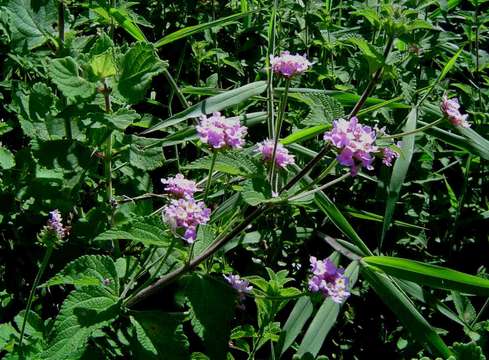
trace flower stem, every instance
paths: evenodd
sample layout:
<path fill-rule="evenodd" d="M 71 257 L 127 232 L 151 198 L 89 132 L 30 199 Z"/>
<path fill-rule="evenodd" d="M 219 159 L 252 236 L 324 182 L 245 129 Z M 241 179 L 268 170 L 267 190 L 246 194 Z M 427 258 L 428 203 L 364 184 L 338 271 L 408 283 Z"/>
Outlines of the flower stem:
<path fill-rule="evenodd" d="M 382 136 L 381 139 L 390 139 L 397 138 L 418 133 L 433 127 L 439 124 L 444 121 L 444 118 L 441 118 L 431 123 L 423 126 L 414 130 L 390 135 Z"/>
<path fill-rule="evenodd" d="M 345 173 L 345 174 L 321 186 L 317 188 L 299 194 L 291 197 L 287 200 L 290 201 L 294 201 L 312 194 L 316 193 L 325 189 L 345 179 L 351 175 L 350 173 Z"/>
<path fill-rule="evenodd" d="M 204 196 L 203 201 L 205 202 L 207 199 L 211 183 L 212 179 L 212 174 L 214 170 L 216 160 L 217 156 L 217 151 L 214 151 L 212 157 L 211 164 L 210 166 L 206 184 Z"/>
<path fill-rule="evenodd" d="M 35 291 L 39 284 L 41 278 L 48 264 L 50 258 L 54 249 L 54 244 L 49 244 L 44 255 L 41 265 L 37 273 L 28 298 L 27 306 L 22 324 L 19 341 L 19 350 L 20 358 L 23 359 L 22 352 L 23 338 L 25 333 L 25 329 L 28 319 L 30 310 L 31 310 L 34 295 Z"/>
<path fill-rule="evenodd" d="M 284 117 L 285 110 L 286 108 L 288 95 L 290 84 L 290 80 L 291 79 L 287 78 L 285 84 L 283 96 L 282 98 L 278 115 L 277 123 L 275 128 L 274 145 L 273 149 L 271 162 L 270 181 L 272 184 L 274 179 L 276 163 L 275 165 L 276 157 L 276 152 L 277 148 Z"/>

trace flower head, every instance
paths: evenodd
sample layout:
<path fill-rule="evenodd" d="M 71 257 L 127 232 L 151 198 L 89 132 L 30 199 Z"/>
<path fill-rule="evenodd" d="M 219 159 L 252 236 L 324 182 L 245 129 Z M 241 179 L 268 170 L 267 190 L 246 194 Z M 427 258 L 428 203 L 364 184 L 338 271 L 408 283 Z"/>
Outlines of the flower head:
<path fill-rule="evenodd" d="M 376 132 L 370 127 L 359 124 L 357 117 L 352 117 L 350 120 L 340 119 L 334 121 L 332 130 L 324 134 L 324 140 L 328 141 L 334 146 L 340 150 L 337 159 L 341 165 L 350 167 L 351 173 L 354 177 L 357 173 L 362 166 L 372 171 L 373 167 L 372 164 L 374 160 L 372 153 L 377 152 L 379 148 L 375 145 L 376 137 Z"/>
<path fill-rule="evenodd" d="M 165 191 L 179 198 L 184 197 L 188 198 L 192 197 L 194 193 L 201 190 L 197 186 L 195 181 L 186 179 L 182 174 L 178 174 L 172 178 L 161 179 L 162 184 L 166 185 L 165 187 Z"/>
<path fill-rule="evenodd" d="M 51 231 L 56 234 L 59 239 L 63 239 L 67 232 L 67 230 L 64 226 L 62 222 L 62 217 L 60 213 L 56 208 L 55 210 L 51 211 L 48 216 L 47 228 Z"/>
<path fill-rule="evenodd" d="M 451 123 L 455 126 L 461 126 L 466 128 L 470 127 L 470 123 L 467 120 L 469 114 L 462 114 L 459 109 L 460 105 L 457 98 L 450 99 L 445 95 L 444 95 L 441 102 L 440 106 L 443 113 L 447 116 Z"/>
<path fill-rule="evenodd" d="M 196 127 L 199 138 L 202 142 L 207 144 L 214 149 L 218 149 L 228 147 L 228 148 L 239 149 L 245 144 L 244 138 L 247 133 L 247 128 L 240 125 L 239 119 L 235 118 L 226 118 L 218 112 L 214 112 L 210 118 L 204 115 L 200 117 L 200 124 Z"/>
<path fill-rule="evenodd" d="M 284 168 L 288 165 L 295 163 L 294 156 L 290 154 L 288 150 L 281 144 L 277 143 L 275 158 L 275 163 L 278 168 Z M 261 154 L 264 161 L 268 162 L 272 162 L 274 144 L 273 140 L 268 139 L 258 144 L 257 152 Z"/>
<path fill-rule="evenodd" d="M 399 157 L 400 156 L 399 152 L 389 147 L 385 147 L 381 150 L 383 158 L 382 160 L 383 164 L 389 167 L 392 166 L 392 163 L 394 159 Z M 398 147 L 402 146 L 400 142 L 399 141 L 396 145 Z"/>
<path fill-rule="evenodd" d="M 249 283 L 247 280 L 241 279 L 239 275 L 235 275 L 232 274 L 228 275 L 223 275 L 226 281 L 238 292 L 240 301 L 244 301 L 245 295 L 251 292 L 253 288 Z"/>
<path fill-rule="evenodd" d="M 336 303 L 341 303 L 345 301 L 350 294 L 349 291 L 349 283 L 348 279 L 344 274 L 342 269 L 338 269 L 329 259 L 319 260 L 315 257 L 311 256 L 310 258 L 311 268 L 313 276 L 309 279 L 309 289 L 313 292 L 322 292 L 324 296 L 329 297 Z"/>
<path fill-rule="evenodd" d="M 312 63 L 308 61 L 306 57 L 298 54 L 292 56 L 289 51 L 285 51 L 281 52 L 280 56 L 276 56 L 270 55 L 270 62 L 272 69 L 272 71 L 285 77 L 290 78 L 296 75 L 300 75 L 309 69 L 312 65 Z"/>
<path fill-rule="evenodd" d="M 205 224 L 209 221 L 211 210 L 205 206 L 204 202 L 198 202 L 191 198 L 183 198 L 176 200 L 172 200 L 170 204 L 166 205 L 163 210 L 163 216 L 166 222 L 171 226 L 173 230 L 180 228 L 184 230 L 183 238 L 189 243 L 193 243 L 196 239 L 197 229 L 197 225 Z"/>

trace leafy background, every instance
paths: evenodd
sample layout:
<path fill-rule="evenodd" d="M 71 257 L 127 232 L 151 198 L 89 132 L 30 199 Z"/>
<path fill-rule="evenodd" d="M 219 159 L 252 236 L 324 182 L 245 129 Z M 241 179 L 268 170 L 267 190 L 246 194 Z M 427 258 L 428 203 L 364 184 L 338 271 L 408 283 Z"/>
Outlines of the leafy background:
<path fill-rule="evenodd" d="M 488 105 L 489 89 L 488 18 L 485 1 L 260 1 L 108 1 L 2 0 L 0 14 L 1 80 L 0 165 L 0 352 L 7 358 L 198 358 L 299 358 L 364 359 L 380 356 L 397 359 L 445 356 L 451 352 L 457 359 L 482 359 L 489 350 L 485 283 L 476 283 L 471 291 L 459 284 L 477 280 L 447 275 L 459 282 L 452 286 L 439 278 L 423 282 L 411 263 L 384 264 L 373 258 L 371 264 L 388 274 L 378 273 L 333 251 L 320 233 L 351 242 L 341 244 L 362 255 L 388 255 L 439 265 L 487 278 L 488 231 Z M 203 180 L 211 164 L 206 149 L 198 145 L 193 120 L 203 113 L 221 110 L 228 116 L 239 116 L 249 127 L 248 145 L 265 138 L 267 113 L 277 103 L 283 84 L 275 78 L 275 89 L 268 88 L 267 56 L 285 49 L 306 54 L 314 63 L 313 70 L 292 82 L 283 143 L 295 154 L 300 168 L 322 147 L 322 133 L 330 128 L 332 120 L 350 112 L 375 72 L 382 68 L 382 78 L 358 114 L 364 123 L 386 128 L 388 134 L 418 128 L 441 117 L 438 104 L 443 93 L 457 94 L 473 128 L 458 130 L 446 123 L 403 139 L 402 156 L 393 167 L 363 173 L 298 204 L 284 204 L 255 221 L 251 227 L 229 241 L 214 257 L 156 294 L 130 307 L 126 301 L 140 289 L 184 264 L 189 250 L 171 235 L 157 212 L 164 204 L 160 179 L 180 171 L 195 179 Z M 270 195 L 253 180 L 265 172 L 249 151 L 219 155 L 210 200 L 214 213 L 211 225 L 201 228 L 194 252 L 198 257 L 216 237 Z M 23 356 L 16 347 L 29 293 L 44 251 L 36 239 L 49 211 L 58 207 L 71 228 L 70 235 L 50 260 L 29 312 Z M 330 257 L 348 270 L 354 293 L 343 306 L 306 293 L 309 256 Z M 219 274 L 234 272 L 247 276 L 256 290 L 241 309 L 235 307 L 236 296 Z M 316 177 L 335 156 L 330 152 L 304 183 Z M 384 58 L 384 47 L 395 34 L 392 51 Z M 438 274 L 437 270 L 422 268 L 420 274 Z M 113 248 L 112 240 L 120 240 L 121 249 Z M 110 90 L 110 107 L 105 101 Z"/>

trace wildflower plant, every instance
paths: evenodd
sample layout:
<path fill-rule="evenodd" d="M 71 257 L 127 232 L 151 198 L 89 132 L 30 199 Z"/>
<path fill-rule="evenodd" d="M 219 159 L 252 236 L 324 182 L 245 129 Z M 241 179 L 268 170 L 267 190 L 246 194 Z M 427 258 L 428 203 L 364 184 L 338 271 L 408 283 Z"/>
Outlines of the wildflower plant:
<path fill-rule="evenodd" d="M 2 61 L 0 145 L 0 357 L 8 359 L 203 359 L 376 358 L 381 347 L 386 358 L 431 358 L 479 360 L 489 351 L 486 330 L 489 289 L 485 266 L 489 137 L 487 125 L 488 101 L 485 20 L 480 2 L 377 2 L 374 8 L 369 2 L 271 1 L 264 7 L 257 1 L 189 2 L 96 2 L 4 0 L 0 9 Z"/>

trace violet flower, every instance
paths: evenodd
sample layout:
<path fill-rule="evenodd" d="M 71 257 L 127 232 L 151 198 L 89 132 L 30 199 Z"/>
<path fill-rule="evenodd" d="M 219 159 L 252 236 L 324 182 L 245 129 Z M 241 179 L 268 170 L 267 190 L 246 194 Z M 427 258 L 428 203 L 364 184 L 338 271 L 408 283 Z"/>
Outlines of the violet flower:
<path fill-rule="evenodd" d="M 374 158 L 373 153 L 377 152 L 379 148 L 375 145 L 376 137 L 376 132 L 370 127 L 359 124 L 357 117 L 352 117 L 350 120 L 340 119 L 334 121 L 332 130 L 324 134 L 324 140 L 328 141 L 334 146 L 340 150 L 337 159 L 341 165 L 350 167 L 351 175 L 355 176 L 361 167 L 372 170 Z"/>
<path fill-rule="evenodd" d="M 161 179 L 162 184 L 166 185 L 164 189 L 167 192 L 178 198 L 191 198 L 195 192 L 200 191 L 200 190 L 197 186 L 195 181 L 186 179 L 182 174 L 178 174 L 174 177 L 167 178 L 165 179 Z"/>
<path fill-rule="evenodd" d="M 467 120 L 469 114 L 462 114 L 459 109 L 461 107 L 457 98 L 450 99 L 445 95 L 444 95 L 441 102 L 440 106 L 443 113 L 447 116 L 451 123 L 455 126 L 461 126 L 468 129 L 471 125 Z"/>
<path fill-rule="evenodd" d="M 381 150 L 383 158 L 382 160 L 383 164 L 389 167 L 392 166 L 393 160 L 397 158 L 399 158 L 400 154 L 399 152 L 389 147 L 385 147 Z M 401 146 L 401 142 L 398 142 L 395 146 L 400 147 Z"/>
<path fill-rule="evenodd" d="M 271 67 L 273 72 L 281 75 L 287 78 L 290 78 L 296 75 L 300 75 L 309 69 L 312 65 L 312 63 L 308 61 L 306 57 L 298 54 L 293 55 L 288 51 L 282 51 L 280 56 L 276 56 L 270 55 L 270 61 Z"/>
<path fill-rule="evenodd" d="M 284 168 L 288 165 L 295 164 L 294 156 L 288 153 L 290 152 L 281 144 L 279 142 L 277 145 L 275 157 L 275 165 L 279 168 Z M 258 144 L 257 152 L 261 154 L 264 161 L 268 162 L 272 162 L 274 144 L 273 140 L 268 139 Z"/>
<path fill-rule="evenodd" d="M 184 230 L 183 239 L 190 244 L 194 242 L 196 238 L 197 230 L 197 225 L 205 224 L 209 221 L 211 210 L 205 206 L 203 201 L 198 202 L 191 198 L 182 198 L 177 200 L 173 200 L 163 208 L 163 217 L 175 232 L 179 228 Z"/>
<path fill-rule="evenodd" d="M 239 275 L 235 275 L 232 274 L 228 275 L 223 275 L 226 281 L 238 292 L 239 296 L 239 301 L 243 301 L 245 299 L 245 295 L 250 293 L 252 291 L 253 287 L 249 285 L 249 283 L 247 280 L 241 279 Z"/>
<path fill-rule="evenodd" d="M 244 138 L 247 133 L 247 128 L 241 125 L 238 118 L 228 118 L 221 116 L 220 112 L 215 112 L 209 117 L 204 115 L 200 117 L 200 124 L 196 127 L 199 138 L 204 143 L 215 149 L 227 148 L 240 149 L 245 143 Z"/>
<path fill-rule="evenodd" d="M 344 274 L 343 270 L 336 267 L 329 259 L 319 260 L 315 257 L 311 256 L 310 259 L 311 268 L 313 275 L 309 281 L 309 290 L 313 292 L 321 292 L 324 296 L 329 297 L 336 303 L 342 303 L 350 296 L 349 287 L 349 279 Z"/>
<path fill-rule="evenodd" d="M 49 230 L 53 232 L 57 235 L 59 239 L 63 239 L 67 232 L 67 231 L 62 222 L 62 217 L 60 213 L 57 209 L 54 210 L 50 212 L 49 211 L 47 226 Z"/>

